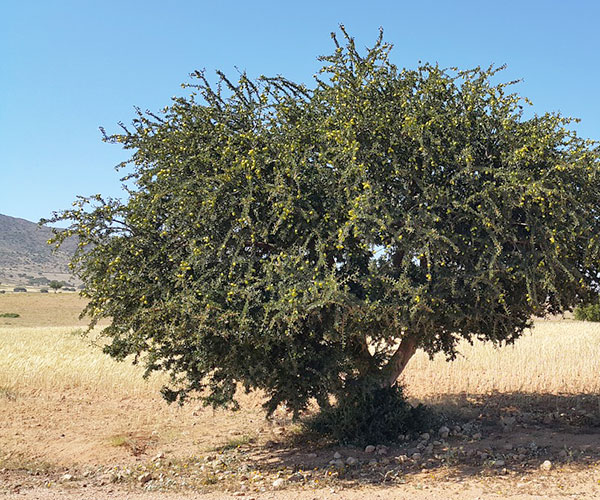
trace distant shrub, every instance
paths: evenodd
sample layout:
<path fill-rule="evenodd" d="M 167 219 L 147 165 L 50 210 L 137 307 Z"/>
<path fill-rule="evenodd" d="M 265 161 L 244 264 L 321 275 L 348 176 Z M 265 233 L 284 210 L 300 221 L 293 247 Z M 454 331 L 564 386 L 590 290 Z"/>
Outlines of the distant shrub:
<path fill-rule="evenodd" d="M 23 287 L 16 287 L 12 290 L 15 292 L 27 292 L 27 289 Z"/>
<path fill-rule="evenodd" d="M 0 294 L 2 294 L 6 293 L 5 290 L 0 290 Z"/>
<path fill-rule="evenodd" d="M 45 288 L 44 288 L 40 290 L 40 293 L 49 293 L 49 290 Z"/>
<path fill-rule="evenodd" d="M 577 307 L 574 312 L 575 319 L 582 321 L 587 321 L 600 322 L 600 302 L 595 304 L 590 304 Z"/>
<path fill-rule="evenodd" d="M 0 313 L 0 317 L 5 318 L 17 318 L 21 316 L 17 313 Z"/>

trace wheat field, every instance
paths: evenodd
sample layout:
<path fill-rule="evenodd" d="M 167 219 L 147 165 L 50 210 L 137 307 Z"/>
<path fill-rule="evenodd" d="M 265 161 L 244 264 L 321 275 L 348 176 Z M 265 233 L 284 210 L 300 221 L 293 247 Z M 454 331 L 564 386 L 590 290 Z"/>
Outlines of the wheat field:
<path fill-rule="evenodd" d="M 513 345 L 497 347 L 487 343 L 461 344 L 458 359 L 448 363 L 442 355 L 436 355 L 432 361 L 425 353 L 418 352 L 410 362 L 401 379 L 409 395 L 415 398 L 430 398 L 436 395 L 507 393 L 575 394 L 600 394 L 600 324 L 568 320 L 558 321 L 540 321 Z M 142 379 L 143 369 L 128 362 L 116 362 L 102 353 L 91 337 L 81 337 L 82 328 L 73 327 L 11 327 L 0 327 L 0 387 L 21 392 L 36 391 L 61 391 L 79 389 L 83 391 L 153 397 L 166 380 L 165 375 L 155 374 L 148 380 Z"/>

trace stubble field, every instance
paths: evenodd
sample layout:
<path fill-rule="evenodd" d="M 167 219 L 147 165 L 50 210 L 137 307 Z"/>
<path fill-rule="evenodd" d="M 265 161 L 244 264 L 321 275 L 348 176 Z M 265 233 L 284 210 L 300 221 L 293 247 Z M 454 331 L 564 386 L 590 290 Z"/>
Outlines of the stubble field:
<path fill-rule="evenodd" d="M 85 302 L 75 294 L 53 294 L 0 294 L 0 313 L 19 313 L 19 318 L 0 318 L 0 494 L 12 498 L 377 498 L 600 498 L 600 325 L 569 320 L 537 321 L 535 327 L 513 346 L 495 347 L 480 343 L 462 346 L 459 358 L 450 364 L 440 357 L 430 360 L 421 352 L 410 362 L 402 381 L 410 398 L 430 404 L 444 419 L 451 435 L 442 438 L 434 428 L 427 439 L 409 436 L 406 441 L 370 454 L 352 447 L 336 447 L 302 434 L 283 409 L 271 421 L 264 420 L 261 394 L 240 395 L 242 408 L 239 412 L 214 411 L 192 403 L 181 408 L 165 404 L 157 393 L 165 380 L 160 374 L 143 381 L 141 367 L 115 362 L 101 353 L 96 331 L 82 338 L 83 324 L 77 317 Z M 337 451 L 343 460 L 351 464 L 329 464 Z"/>

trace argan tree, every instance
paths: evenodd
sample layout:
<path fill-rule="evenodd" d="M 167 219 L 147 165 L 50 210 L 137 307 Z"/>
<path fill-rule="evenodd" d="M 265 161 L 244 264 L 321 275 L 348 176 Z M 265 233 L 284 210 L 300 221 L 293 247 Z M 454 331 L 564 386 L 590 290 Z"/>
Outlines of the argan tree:
<path fill-rule="evenodd" d="M 512 343 L 531 325 L 531 316 L 562 312 L 598 295 L 600 266 L 600 168 L 598 144 L 578 137 L 567 119 L 553 113 L 528 117 L 522 110 L 527 101 L 509 90 L 512 83 L 501 83 L 499 69 L 457 70 L 424 63 L 416 69 L 399 69 L 389 61 L 390 46 L 380 36 L 373 48 L 361 53 L 342 27 L 343 44 L 333 35 L 335 48 L 310 87 L 280 77 L 251 80 L 244 74 L 233 82 L 219 71 L 216 85 L 196 71 L 189 97 L 176 98 L 161 113 L 139 112 L 132 125 L 104 138 L 132 152 L 128 167 L 127 199 L 79 198 L 73 209 L 55 214 L 54 220 L 71 220 L 70 229 L 56 234 L 56 243 L 73 234 L 80 243 L 72 264 L 84 284 L 91 324 L 108 317 L 106 352 L 119 360 L 132 355 L 150 371 L 169 371 L 173 384 L 162 392 L 167 399 L 183 401 L 192 391 L 211 405 L 233 405 L 236 386 L 266 391 L 268 412 L 283 402 L 298 414 L 313 399 L 324 408 L 393 386 L 417 348 L 454 357 L 460 339 Z"/>

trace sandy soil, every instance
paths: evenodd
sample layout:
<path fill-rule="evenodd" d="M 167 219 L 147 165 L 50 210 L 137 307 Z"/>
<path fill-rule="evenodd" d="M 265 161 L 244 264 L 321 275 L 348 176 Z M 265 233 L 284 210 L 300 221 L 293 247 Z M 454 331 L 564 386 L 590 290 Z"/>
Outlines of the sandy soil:
<path fill-rule="evenodd" d="M 506 396 L 464 401 L 460 415 L 448 415 L 464 429 L 445 440 L 431 435 L 432 452 L 424 450 L 421 458 L 413 459 L 410 455 L 423 439 L 416 438 L 373 455 L 352 447 L 332 447 L 299 434 L 297 429 L 282 412 L 270 423 L 262 418 L 259 395 L 246 396 L 240 413 L 216 412 L 192 406 L 182 408 L 167 406 L 160 401 L 113 400 L 74 393 L 53 397 L 34 393 L 0 401 L 0 497 L 23 499 L 160 499 L 191 498 L 300 499 L 469 499 L 600 498 L 600 436 L 596 420 L 590 415 L 597 402 L 591 399 L 587 408 L 580 397 L 556 401 L 556 397 L 538 398 L 519 408 L 506 406 Z M 336 452 L 344 459 L 351 456 L 358 460 L 357 465 L 330 466 Z M 575 407 L 558 415 L 553 410 L 558 404 L 566 409 L 571 402 Z M 539 467 L 546 459 L 553 463 L 549 471 Z M 516 419 L 507 427 L 507 411 Z M 282 478 L 282 486 L 274 482 Z"/>

